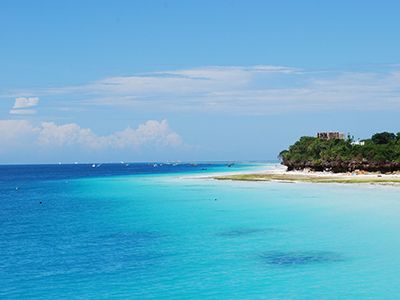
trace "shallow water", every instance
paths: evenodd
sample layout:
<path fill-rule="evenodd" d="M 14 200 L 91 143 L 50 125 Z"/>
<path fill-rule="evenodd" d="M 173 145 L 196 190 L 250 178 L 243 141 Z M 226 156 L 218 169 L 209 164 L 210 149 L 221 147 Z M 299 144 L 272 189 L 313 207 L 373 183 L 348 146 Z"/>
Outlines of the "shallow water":
<path fill-rule="evenodd" d="M 398 254 L 400 239 L 400 199 L 398 189 L 389 187 L 355 186 L 332 184 L 301 184 L 257 182 L 234 182 L 187 178 L 181 176 L 226 171 L 227 166 L 217 165 L 202 173 L 191 169 L 154 174 L 154 171 L 100 176 L 94 177 L 82 169 L 78 175 L 71 171 L 64 177 L 59 169 L 56 177 L 42 174 L 43 170 L 32 167 L 40 176 L 9 175 L 13 167 L 2 173 L 0 215 L 2 222 L 0 229 L 0 299 L 36 299 L 67 298 L 80 299 L 125 298 L 146 299 L 397 299 L 400 291 L 400 261 Z M 253 166 L 242 166 L 246 171 Z M 242 169 L 237 165 L 235 171 Z"/>

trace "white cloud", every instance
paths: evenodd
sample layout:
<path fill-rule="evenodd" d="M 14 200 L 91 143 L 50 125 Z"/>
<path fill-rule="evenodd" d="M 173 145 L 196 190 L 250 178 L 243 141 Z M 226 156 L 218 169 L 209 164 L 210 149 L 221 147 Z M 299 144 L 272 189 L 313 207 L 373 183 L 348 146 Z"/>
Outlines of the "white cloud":
<path fill-rule="evenodd" d="M 377 71 L 340 71 L 334 70 L 309 71 L 277 66 L 225 67 L 213 66 L 167 71 L 135 74 L 131 76 L 118 76 L 96 81 L 86 85 L 61 88 L 44 89 L 40 91 L 20 91 L 21 95 L 25 95 L 29 92 L 59 97 L 60 93 L 69 94 L 68 102 L 56 98 L 53 104 L 60 100 L 59 107 L 74 106 L 83 109 L 87 106 L 117 106 L 123 109 L 169 113 L 192 113 L 246 115 L 260 114 L 265 115 L 324 111 L 363 110 L 383 109 L 400 111 L 400 65 L 381 66 Z"/>
<path fill-rule="evenodd" d="M 179 70 L 168 72 L 156 72 L 124 77 L 113 77 L 95 82 L 82 88 L 92 99 L 85 103 L 91 105 L 117 105 L 127 108 L 131 107 L 137 109 L 168 112 L 186 112 L 246 115 L 260 114 L 264 115 L 322 111 L 391 109 L 400 110 L 400 72 L 392 69 L 385 72 L 332 72 L 328 71 L 312 72 L 290 68 L 267 66 L 257 66 L 253 67 L 209 67 Z"/>
<path fill-rule="evenodd" d="M 22 109 L 18 110 L 12 110 L 11 109 L 10 114 L 35 114 L 36 112 L 36 110 L 30 109 Z"/>
<path fill-rule="evenodd" d="M 6 144 L 11 144 L 16 145 L 34 141 L 41 129 L 37 127 L 33 127 L 28 121 L 24 120 L 0 120 L 0 139 L 3 145 Z"/>
<path fill-rule="evenodd" d="M 23 97 L 19 97 L 15 99 L 15 103 L 13 107 L 14 108 L 23 108 L 35 106 L 38 104 L 39 100 L 39 98 L 37 97 L 33 97 L 27 98 Z"/>
<path fill-rule="evenodd" d="M 269 76 L 279 74 L 285 74 L 296 73 L 298 70 L 290 68 L 267 66 L 256 66 L 254 67 L 208 67 L 178 70 L 176 71 L 147 73 L 139 74 L 133 76 L 113 77 L 95 82 L 82 88 L 82 89 L 92 93 L 96 93 L 118 95 L 146 95 L 167 94 L 171 93 L 174 95 L 181 94 L 206 93 L 244 88 L 253 82 L 253 77 L 262 76 Z"/>
<path fill-rule="evenodd" d="M 40 132 L 39 139 L 39 143 L 45 145 L 57 145 L 55 146 L 70 145 L 76 143 L 80 141 L 87 142 L 93 138 L 97 139 L 97 136 L 89 129 L 83 129 L 78 125 L 74 123 L 70 124 L 62 125 L 58 126 L 53 122 L 42 122 L 42 126 L 43 128 Z M 86 137 L 85 139 L 82 137 Z"/>
<path fill-rule="evenodd" d="M 166 119 L 161 122 L 150 120 L 145 124 L 139 125 L 138 129 L 134 130 L 128 126 L 124 131 L 115 133 L 116 134 L 107 138 L 117 147 L 131 146 L 135 146 L 148 143 L 153 143 L 157 146 L 169 146 L 176 147 L 182 145 L 182 138 L 176 133 L 170 129 Z"/>
<path fill-rule="evenodd" d="M 126 147 L 136 147 L 144 145 L 151 145 L 159 147 L 171 146 L 176 147 L 182 145 L 182 139 L 177 133 L 170 129 L 166 119 L 161 122 L 151 120 L 143 124 L 139 125 L 138 129 L 134 130 L 128 126 L 125 130 L 108 136 L 98 136 L 90 129 L 85 129 L 74 123 L 59 126 L 52 122 L 42 122 L 43 129 L 39 133 L 38 143 L 44 145 L 54 145 L 58 146 L 79 144 L 94 148 L 105 147 L 123 148 Z"/>
<path fill-rule="evenodd" d="M 136 148 L 142 146 L 146 146 L 159 148 L 168 146 L 173 147 L 185 146 L 182 142 L 182 137 L 172 130 L 166 120 L 159 122 L 151 119 L 144 124 L 139 125 L 137 129 L 133 129 L 128 126 L 124 131 L 120 131 L 108 136 L 98 136 L 90 129 L 81 127 L 74 123 L 62 125 L 57 125 L 53 122 L 43 122 L 41 127 L 34 127 L 26 120 L 0 120 L 0 139 L 2 142 L 2 146 L 8 145 L 40 145 L 44 147 L 51 146 L 59 147 L 64 146 L 82 145 L 89 148 Z"/>

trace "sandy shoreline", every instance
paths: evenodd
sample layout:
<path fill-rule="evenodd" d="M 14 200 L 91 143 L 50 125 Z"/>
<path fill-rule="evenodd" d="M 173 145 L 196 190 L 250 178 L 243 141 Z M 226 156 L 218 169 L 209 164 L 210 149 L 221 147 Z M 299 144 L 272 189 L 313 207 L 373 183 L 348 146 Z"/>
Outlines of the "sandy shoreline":
<path fill-rule="evenodd" d="M 275 169 L 263 171 L 255 173 L 234 173 L 203 176 L 217 180 L 249 181 L 273 181 L 293 183 L 298 182 L 321 183 L 361 184 L 371 184 L 395 186 L 400 187 L 400 174 L 372 174 L 338 173 L 316 172 L 290 171 L 286 171 L 286 167 L 276 167 Z"/>

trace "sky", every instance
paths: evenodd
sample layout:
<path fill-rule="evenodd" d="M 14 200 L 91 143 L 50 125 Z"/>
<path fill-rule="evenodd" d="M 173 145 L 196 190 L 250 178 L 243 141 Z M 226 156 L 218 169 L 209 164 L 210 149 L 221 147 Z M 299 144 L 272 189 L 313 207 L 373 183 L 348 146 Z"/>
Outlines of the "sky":
<path fill-rule="evenodd" d="M 157 0 L 133 1 L 56 1 L 1 0 L 0 8 L 0 164 L 99 162 L 230 161 L 276 160 L 280 151 L 287 148 L 302 136 L 313 136 L 320 131 L 337 131 L 352 135 L 357 141 L 382 131 L 399 132 L 400 94 L 400 1 L 319 1 L 234 1 L 182 1 Z"/>

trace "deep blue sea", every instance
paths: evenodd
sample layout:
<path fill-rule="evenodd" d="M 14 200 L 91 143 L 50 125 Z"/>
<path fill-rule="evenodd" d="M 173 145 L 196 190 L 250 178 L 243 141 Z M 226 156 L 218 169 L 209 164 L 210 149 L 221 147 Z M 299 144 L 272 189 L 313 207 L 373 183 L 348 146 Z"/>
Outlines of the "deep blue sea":
<path fill-rule="evenodd" d="M 194 166 L 186 164 L 154 166 L 146 164 L 103 164 L 98 167 L 86 164 L 70 165 L 27 165 L 0 166 L 0 299 L 400 299 L 400 194 L 398 188 L 360 185 L 217 181 L 198 177 L 214 173 L 247 171 L 274 168 L 276 164 L 237 164 L 230 166 L 212 163 Z"/>

